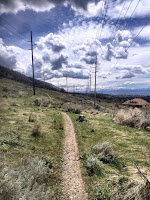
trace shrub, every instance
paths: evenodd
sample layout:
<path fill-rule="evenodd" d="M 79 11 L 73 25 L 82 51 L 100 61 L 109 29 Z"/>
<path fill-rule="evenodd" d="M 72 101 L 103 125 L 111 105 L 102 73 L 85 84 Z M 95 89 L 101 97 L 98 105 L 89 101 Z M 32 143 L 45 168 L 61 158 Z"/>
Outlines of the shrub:
<path fill-rule="evenodd" d="M 34 102 L 34 106 L 48 107 L 51 102 L 50 99 L 35 99 Z"/>
<path fill-rule="evenodd" d="M 113 163 L 117 162 L 118 158 L 119 158 L 119 154 L 117 152 L 113 152 L 112 147 L 108 142 L 105 142 L 101 144 L 98 144 L 92 147 L 92 151 L 95 155 L 96 153 L 97 158 L 101 161 L 105 163 Z"/>
<path fill-rule="evenodd" d="M 8 92 L 8 88 L 7 87 L 3 87 L 2 90 L 4 92 Z"/>
<path fill-rule="evenodd" d="M 41 100 L 39 99 L 35 99 L 34 102 L 34 106 L 40 106 L 41 104 Z"/>
<path fill-rule="evenodd" d="M 82 106 L 80 105 L 74 104 L 70 104 L 66 106 L 65 111 L 68 112 L 72 112 L 76 114 L 80 114 L 82 111 Z"/>
<path fill-rule="evenodd" d="M 10 148 L 8 147 L 17 147 L 15 146 L 19 147 L 23 147 L 24 146 L 20 141 L 20 134 L 18 133 L 14 130 L 9 130 L 3 134 L 1 134 L 0 139 L 0 150 L 2 151 L 6 151 Z"/>
<path fill-rule="evenodd" d="M 49 172 L 47 165 L 46 167 L 44 161 L 41 160 L 37 157 L 33 159 L 26 159 L 22 160 L 21 165 L 21 166 L 14 170 L 10 168 L 6 167 L 1 163 L 0 178 L 1 179 L 0 184 L 0 199 L 14 200 L 19 199 L 33 199 L 42 200 L 40 199 L 46 200 L 50 200 L 55 199 L 53 193 L 50 188 L 46 186 L 47 182 L 48 184 Z"/>
<path fill-rule="evenodd" d="M 43 107 L 48 107 L 50 103 L 51 103 L 49 99 L 42 99 L 41 104 L 40 106 Z"/>
<path fill-rule="evenodd" d="M 39 124 L 34 124 L 34 127 L 32 131 L 32 136 L 37 137 L 41 135 L 41 125 Z"/>
<path fill-rule="evenodd" d="M 113 192 L 111 187 L 107 184 L 108 185 L 102 185 L 96 188 L 95 195 L 95 200 L 112 200 L 113 198 Z"/>
<path fill-rule="evenodd" d="M 103 167 L 103 163 L 102 162 L 98 160 L 99 159 L 91 155 L 87 158 L 86 165 L 87 169 L 90 175 L 91 174 L 101 174 L 102 172 Z"/>
<path fill-rule="evenodd" d="M 35 122 L 36 121 L 35 117 L 36 116 L 32 114 L 34 113 L 30 113 L 29 118 L 29 120 L 27 121 L 31 122 Z"/>
<path fill-rule="evenodd" d="M 50 168 L 50 170 L 53 166 L 53 159 L 50 157 L 47 156 L 43 158 L 44 161 L 46 166 Z"/>
<path fill-rule="evenodd" d="M 146 129 L 149 125 L 150 127 L 150 120 L 148 116 L 143 112 L 139 109 L 137 108 L 133 109 L 129 108 L 131 109 L 123 110 L 124 109 L 119 110 L 115 118 L 115 121 L 120 124 L 125 125 L 127 125 L 131 127 Z"/>
<path fill-rule="evenodd" d="M 16 102 L 11 102 L 10 105 L 13 106 L 17 106 Z"/>

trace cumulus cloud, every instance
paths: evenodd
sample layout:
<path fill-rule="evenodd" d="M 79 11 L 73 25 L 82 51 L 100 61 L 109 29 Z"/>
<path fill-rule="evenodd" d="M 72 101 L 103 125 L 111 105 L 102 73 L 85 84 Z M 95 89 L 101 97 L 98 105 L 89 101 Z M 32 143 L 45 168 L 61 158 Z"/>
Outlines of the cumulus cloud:
<path fill-rule="evenodd" d="M 120 58 L 125 59 L 127 59 L 128 55 L 128 52 L 126 48 L 122 47 L 118 47 L 115 51 L 115 55 L 114 53 L 115 58 L 120 59 Z"/>
<path fill-rule="evenodd" d="M 84 44 L 80 45 L 78 45 L 72 48 L 74 54 L 79 54 L 83 53 L 87 51 L 87 46 Z"/>
<path fill-rule="evenodd" d="M 122 42 L 122 41 L 131 39 L 132 37 L 131 32 L 127 30 L 122 31 L 118 30 L 115 37 L 115 42 L 118 43 Z"/>
<path fill-rule="evenodd" d="M 102 53 L 102 58 L 109 61 L 111 60 L 112 56 L 114 56 L 114 48 L 111 43 L 107 43 L 106 47 L 103 54 Z"/>
<path fill-rule="evenodd" d="M 17 60 L 15 54 L 15 53 L 11 47 L 5 46 L 3 44 L 2 38 L 0 41 L 0 50 L 1 48 L 0 55 L 0 65 L 5 66 L 3 67 L 7 67 L 11 69 L 15 69 L 16 68 Z"/>
<path fill-rule="evenodd" d="M 41 37 L 40 39 L 37 43 L 37 48 L 40 50 L 44 50 L 42 49 L 47 48 L 52 49 L 53 52 L 58 53 L 64 49 L 66 48 L 66 44 L 64 43 L 63 39 L 60 35 L 56 35 L 52 33 L 49 34 L 45 37 Z"/>

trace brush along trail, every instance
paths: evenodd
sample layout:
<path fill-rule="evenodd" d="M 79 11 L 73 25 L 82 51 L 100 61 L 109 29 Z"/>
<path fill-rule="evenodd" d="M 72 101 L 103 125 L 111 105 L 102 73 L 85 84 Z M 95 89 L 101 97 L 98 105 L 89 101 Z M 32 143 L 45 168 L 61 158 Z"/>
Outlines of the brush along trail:
<path fill-rule="evenodd" d="M 88 196 L 85 190 L 85 189 L 81 174 L 79 156 L 78 147 L 77 145 L 76 138 L 74 130 L 74 127 L 70 118 L 66 113 L 62 113 L 63 117 L 64 115 L 65 123 L 65 138 L 64 143 L 63 164 L 62 181 L 63 199 L 66 200 L 87 200 L 88 198 Z"/>

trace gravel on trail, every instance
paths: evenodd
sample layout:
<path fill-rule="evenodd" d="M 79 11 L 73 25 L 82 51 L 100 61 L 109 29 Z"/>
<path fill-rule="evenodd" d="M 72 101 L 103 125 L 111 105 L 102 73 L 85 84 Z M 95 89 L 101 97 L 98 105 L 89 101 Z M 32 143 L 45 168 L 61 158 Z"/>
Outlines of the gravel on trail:
<path fill-rule="evenodd" d="M 63 162 L 62 182 L 62 184 L 63 200 L 87 200 L 88 198 L 88 196 L 85 190 L 85 189 L 81 174 L 80 165 L 79 155 L 77 141 L 76 143 L 76 138 L 73 124 L 70 118 L 66 113 L 62 113 L 63 116 L 65 120 L 65 138 L 64 143 Z"/>

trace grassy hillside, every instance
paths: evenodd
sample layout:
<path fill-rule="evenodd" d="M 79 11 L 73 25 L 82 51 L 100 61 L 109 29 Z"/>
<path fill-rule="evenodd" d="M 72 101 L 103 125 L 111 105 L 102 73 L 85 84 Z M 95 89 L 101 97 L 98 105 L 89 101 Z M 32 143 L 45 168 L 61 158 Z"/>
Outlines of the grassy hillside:
<path fill-rule="evenodd" d="M 132 128 L 127 126 L 123 126 L 115 123 L 113 118 L 110 114 L 98 112 L 99 111 L 84 111 L 87 121 L 81 123 L 76 120 L 78 116 L 74 114 L 69 114 L 74 123 L 78 141 L 81 160 L 82 162 L 82 170 L 84 179 L 91 199 L 113 199 L 114 190 L 117 188 L 122 197 L 118 197 L 115 199 L 123 199 L 124 196 L 129 194 L 132 192 L 128 190 L 128 185 L 136 181 L 138 182 L 138 184 L 143 182 L 143 178 L 139 175 L 135 163 L 138 165 L 144 175 L 150 180 L 149 164 L 150 160 L 150 131 L 146 130 Z M 96 157 L 96 155 L 91 150 L 93 146 L 98 144 L 102 144 L 104 142 L 108 142 L 112 145 L 113 152 L 117 152 L 119 154 L 119 158 L 114 162 L 103 162 L 100 168 L 101 169 L 100 173 L 94 172 L 90 173 L 87 169 L 87 161 L 91 156 Z M 96 165 L 94 162 L 94 166 L 96 169 Z"/>
<path fill-rule="evenodd" d="M 109 103 L 102 101 L 98 101 L 99 106 L 97 106 L 98 110 L 93 110 L 92 98 L 78 94 L 68 94 L 50 90 L 36 88 L 36 96 L 32 96 L 32 86 L 23 84 L 10 79 L 1 78 L 0 83 L 0 150 L 3 162 L 0 175 L 2 185 L 10 190 L 4 192 L 10 195 L 10 200 L 12 194 L 19 190 L 18 188 L 22 187 L 23 183 L 19 181 L 19 185 L 14 188 L 15 183 L 11 183 L 15 174 L 18 181 L 27 174 L 34 177 L 35 185 L 28 182 L 30 190 L 23 192 L 27 195 L 29 192 L 30 197 L 36 195 L 40 198 L 51 199 L 61 199 L 61 174 L 64 131 L 64 121 L 60 111 L 67 111 L 71 118 L 74 124 L 77 138 L 82 166 L 82 172 L 86 187 L 91 199 L 99 200 L 100 199 L 110 199 L 117 194 L 116 200 L 125 198 L 131 199 L 132 194 L 142 188 L 143 180 L 138 173 L 137 164 L 144 175 L 150 180 L 150 170 L 149 166 L 150 158 L 150 131 L 123 126 L 118 124 L 114 121 L 114 117 L 118 109 L 123 107 L 119 104 Z M 112 148 L 111 155 L 104 157 L 101 162 L 97 161 L 97 157 L 103 155 L 94 153 L 94 146 L 108 141 Z M 72 112 L 80 113 L 80 110 L 86 117 L 86 121 L 82 122 L 77 121 L 79 115 Z M 50 196 L 46 197 L 45 191 L 50 191 Z M 38 181 L 43 180 L 42 184 L 47 184 L 40 189 L 41 182 Z M 48 101 L 51 105 L 44 108 Z M 45 166 L 48 172 L 45 177 Z M 111 148 L 106 142 L 109 152 Z M 32 188 L 34 188 L 34 194 L 31 194 Z M 37 175 L 40 171 L 40 180 Z M 90 167 L 94 162 L 94 168 Z M 44 198 L 39 195 L 45 194 Z M 4 177 L 5 172 L 8 176 Z M 38 106 L 39 102 L 43 102 Z M 29 197 L 25 196 L 26 200 Z"/>
<path fill-rule="evenodd" d="M 54 108 L 46 107 L 34 106 L 33 103 L 35 98 L 44 99 L 48 99 L 47 95 L 48 91 L 39 89 L 36 90 L 37 95 L 34 98 L 32 95 L 32 87 L 23 84 L 7 79 L 0 79 L 0 144 L 0 151 L 3 157 L 4 166 L 7 166 L 11 169 L 17 169 L 20 165 L 22 159 L 30 158 L 31 160 L 37 157 L 41 160 L 46 157 L 52 164 L 52 168 L 50 169 L 48 182 L 47 183 L 52 189 L 55 193 L 56 198 L 60 199 L 59 198 L 61 191 L 60 183 L 61 181 L 62 144 L 64 135 L 64 122 L 61 113 Z M 33 136 L 32 133 L 35 125 L 40 132 L 38 137 Z M 34 122 L 29 122 L 29 118 L 30 114 L 32 119 L 30 119 Z M 57 92 L 55 95 L 58 96 Z M 51 93 L 54 94 L 54 92 Z"/>

